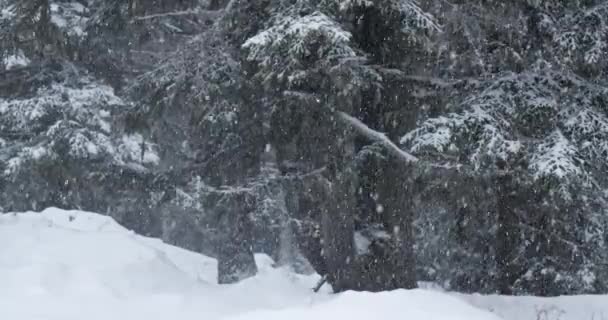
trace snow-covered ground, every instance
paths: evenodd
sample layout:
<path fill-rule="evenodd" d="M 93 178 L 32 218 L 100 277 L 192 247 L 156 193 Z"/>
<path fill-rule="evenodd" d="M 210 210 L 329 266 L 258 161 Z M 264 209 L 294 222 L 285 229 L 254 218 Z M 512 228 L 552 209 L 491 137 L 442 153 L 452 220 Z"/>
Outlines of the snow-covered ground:
<path fill-rule="evenodd" d="M 608 296 L 589 296 L 554 298 L 549 299 L 447 294 L 434 290 L 419 290 L 376 293 L 360 293 L 350 292 L 332 296 L 326 291 L 316 294 L 311 291 L 319 276 L 298 276 L 285 269 L 275 269 L 268 257 L 261 255 L 255 257 L 261 272 L 255 277 L 234 285 L 216 285 L 216 260 L 165 244 L 158 240 L 138 236 L 120 226 L 110 218 L 92 213 L 48 209 L 40 213 L 0 214 L 0 319 L 15 320 L 77 320 L 236 319 L 292 320 L 307 319 L 357 319 L 468 320 L 593 320 L 608 319 Z"/>

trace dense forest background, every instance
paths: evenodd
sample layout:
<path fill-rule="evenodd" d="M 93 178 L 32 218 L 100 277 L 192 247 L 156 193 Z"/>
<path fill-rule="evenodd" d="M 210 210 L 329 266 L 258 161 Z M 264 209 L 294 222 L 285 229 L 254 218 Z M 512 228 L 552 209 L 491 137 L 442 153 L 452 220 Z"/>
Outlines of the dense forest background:
<path fill-rule="evenodd" d="M 414 288 L 418 281 L 434 282 L 447 289 L 467 292 L 548 295 L 608 292 L 608 174 L 608 0 L 135 0 L 0 0 L 0 212 L 38 210 L 52 206 L 105 213 L 136 232 L 215 257 L 219 260 L 219 283 L 232 283 L 256 273 L 253 252 L 265 252 L 299 272 L 316 272 L 326 276 L 334 291 Z"/>

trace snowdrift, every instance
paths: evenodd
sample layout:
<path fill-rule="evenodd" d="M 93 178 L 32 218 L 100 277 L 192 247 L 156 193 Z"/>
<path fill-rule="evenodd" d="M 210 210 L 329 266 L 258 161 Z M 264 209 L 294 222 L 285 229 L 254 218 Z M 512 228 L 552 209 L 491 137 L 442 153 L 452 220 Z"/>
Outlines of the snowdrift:
<path fill-rule="evenodd" d="M 536 319 L 535 301 L 504 300 L 500 297 L 466 296 L 451 295 L 431 290 L 398 291 L 372 294 L 350 292 L 332 296 L 326 291 L 315 295 L 311 290 L 319 277 L 295 275 L 286 269 L 274 269 L 270 258 L 261 254 L 255 257 L 261 272 L 255 277 L 234 285 L 216 285 L 216 260 L 166 244 L 158 240 L 139 236 L 123 228 L 109 217 L 87 212 L 48 209 L 40 213 L 32 212 L 0 215 L 0 319 L 15 320 L 85 320 L 228 319 L 332 319 L 367 320 L 375 318 L 397 318 L 419 320 L 449 320 L 453 319 L 482 320 L 510 319 Z M 590 311 L 584 304 L 592 300 L 583 297 L 566 300 L 579 312 Z M 528 313 L 517 313 L 511 318 L 508 310 L 516 310 L 525 305 L 534 317 L 519 317 Z M 596 307 L 608 306 L 607 297 L 596 297 Z M 592 318 L 570 317 L 568 313 L 559 313 L 562 320 Z M 493 304 L 498 304 L 500 312 L 492 313 L 483 309 L 497 311 Z"/>

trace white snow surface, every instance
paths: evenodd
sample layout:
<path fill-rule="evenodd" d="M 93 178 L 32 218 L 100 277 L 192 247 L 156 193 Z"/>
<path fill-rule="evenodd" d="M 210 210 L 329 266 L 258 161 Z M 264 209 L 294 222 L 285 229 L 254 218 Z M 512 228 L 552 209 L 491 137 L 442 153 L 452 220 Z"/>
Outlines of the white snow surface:
<path fill-rule="evenodd" d="M 0 319 L 19 320 L 78 320 L 235 319 L 269 320 L 276 319 L 346 319 L 350 320 L 369 319 L 455 320 L 540 319 L 550 320 L 597 319 L 608 315 L 608 297 L 520 298 L 449 294 L 434 290 L 401 290 L 381 293 L 349 292 L 337 295 L 329 294 L 327 287 L 315 294 L 311 289 L 319 279 L 318 275 L 304 276 L 294 274 L 286 268 L 274 268 L 272 260 L 264 255 L 256 255 L 256 261 L 260 271 L 258 275 L 234 285 L 216 285 L 216 260 L 205 256 L 165 244 L 159 240 L 140 236 L 123 228 L 109 217 L 80 211 L 67 211 L 51 208 L 42 212 L 12 213 L 0 215 Z M 547 310 L 547 318 L 536 318 L 543 305 Z"/>

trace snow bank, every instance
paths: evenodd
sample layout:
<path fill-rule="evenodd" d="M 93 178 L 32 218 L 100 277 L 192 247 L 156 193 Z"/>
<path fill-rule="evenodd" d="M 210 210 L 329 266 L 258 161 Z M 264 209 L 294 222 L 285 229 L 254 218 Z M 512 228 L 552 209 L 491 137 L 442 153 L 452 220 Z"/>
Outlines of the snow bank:
<path fill-rule="evenodd" d="M 121 227 L 111 218 L 87 212 L 48 209 L 40 213 L 5 214 L 0 216 L 0 319 L 27 320 L 136 319 L 219 319 L 225 316 L 259 308 L 274 309 L 306 304 L 315 299 L 309 289 L 317 281 L 317 277 L 300 277 L 283 270 L 272 269 L 270 259 L 261 255 L 256 258 L 262 272 L 256 277 L 232 286 L 216 286 L 216 263 L 214 259 L 165 244 L 158 240 L 139 236 Z"/>
<path fill-rule="evenodd" d="M 608 295 L 591 295 L 569 296 L 545 298 L 539 297 L 517 297 L 492 295 L 488 296 L 480 295 L 459 295 L 462 299 L 477 307 L 491 311 L 506 320 L 608 320 Z"/>
<path fill-rule="evenodd" d="M 347 292 L 336 296 L 332 299 L 325 302 L 276 311 L 261 310 L 243 314 L 228 319 L 233 320 L 282 320 L 286 319 L 295 320 L 328 319 L 368 320 L 375 319 L 401 319 L 424 320 L 498 320 L 499 318 L 487 312 L 473 307 L 458 299 L 442 293 L 423 290 L 399 290 L 390 292 L 375 293 L 359 292 Z"/>
<path fill-rule="evenodd" d="M 216 285 L 216 263 L 214 259 L 165 244 L 158 240 L 139 236 L 123 228 L 110 218 L 88 212 L 48 209 L 40 213 L 0 214 L 0 319 L 21 320 L 85 320 L 228 319 L 293 319 L 347 319 L 402 318 L 416 320 L 493 320 L 501 318 L 481 309 L 492 309 L 507 319 L 536 319 L 536 313 L 525 312 L 517 306 L 533 307 L 535 299 L 525 303 L 480 296 L 454 296 L 430 290 L 397 291 L 373 294 L 348 292 L 340 295 L 331 295 L 326 291 L 315 295 L 311 290 L 319 276 L 300 276 L 283 269 L 274 269 L 272 260 L 263 254 L 255 257 L 260 270 L 257 276 L 234 285 Z M 564 300 L 576 312 L 587 315 L 586 298 Z M 606 298 L 597 298 L 598 308 Z"/>

